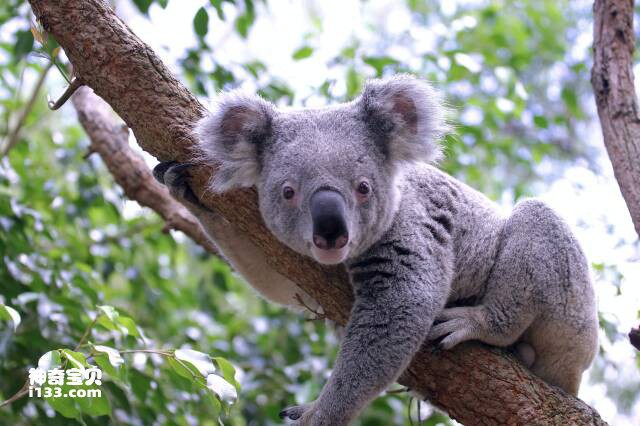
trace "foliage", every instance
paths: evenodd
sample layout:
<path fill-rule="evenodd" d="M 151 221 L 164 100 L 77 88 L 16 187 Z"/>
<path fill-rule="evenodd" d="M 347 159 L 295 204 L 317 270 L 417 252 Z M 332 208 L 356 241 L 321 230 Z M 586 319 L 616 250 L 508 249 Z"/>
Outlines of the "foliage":
<path fill-rule="evenodd" d="M 158 217 L 126 200 L 96 156 L 85 157 L 88 144 L 68 105 L 58 113 L 47 111 L 42 93 L 22 127 L 18 144 L 0 163 L 0 378 L 0 402 L 20 391 L 31 368 L 41 363 L 66 368 L 76 363 L 99 366 L 104 372 L 103 397 L 89 404 L 79 399 L 21 398 L 0 410 L 0 424 L 69 424 L 70 420 L 82 424 L 278 424 L 281 407 L 314 399 L 327 376 L 337 345 L 333 332 L 320 321 L 308 321 L 258 299 L 223 262 L 210 256 L 179 234 L 164 234 Z M 416 73 L 432 80 L 448 94 L 458 135 L 445 140 L 448 157 L 443 168 L 494 198 L 512 201 L 533 191 L 535 182 L 555 176 L 543 169 L 560 170 L 576 159 L 590 160 L 591 153 L 578 137 L 589 115 L 584 106 L 588 95 L 588 62 L 571 52 L 579 33 L 574 31 L 586 11 L 563 0 L 470 2 L 453 10 L 444 3 L 413 0 L 394 6 L 406 12 L 408 29 L 389 28 L 379 16 L 364 32 L 326 55 L 319 41 L 331 25 L 310 9 L 312 27 L 288 55 L 294 67 L 323 55 L 322 64 L 329 72 L 305 92 L 272 71 L 264 60 L 247 52 L 244 62 L 230 62 L 219 56 L 211 37 L 226 28 L 232 37 L 248 46 L 254 24 L 269 13 L 270 3 L 247 0 L 211 0 L 197 5 L 191 24 L 194 42 L 179 59 L 180 76 L 196 94 L 206 96 L 250 82 L 260 94 L 282 104 L 309 105 L 320 99 L 323 103 L 351 99 L 357 94 L 365 78 L 399 72 Z M 42 47 L 38 30 L 32 33 L 28 5 L 10 0 L 0 6 L 0 136 L 10 134 L 32 88 L 25 82 L 43 71 L 51 57 L 57 58 L 55 40 Z M 392 393 L 376 400 L 360 421 L 365 425 L 409 424 L 406 393 Z M 138 11 L 149 19 L 177 0 L 132 0 Z M 424 407 L 425 424 L 447 423 L 447 418 Z M 621 388 L 619 398 L 634 402 L 639 389 Z M 615 327 L 603 319 L 603 327 L 615 335 Z M 63 77 L 51 74 L 60 85 Z"/>

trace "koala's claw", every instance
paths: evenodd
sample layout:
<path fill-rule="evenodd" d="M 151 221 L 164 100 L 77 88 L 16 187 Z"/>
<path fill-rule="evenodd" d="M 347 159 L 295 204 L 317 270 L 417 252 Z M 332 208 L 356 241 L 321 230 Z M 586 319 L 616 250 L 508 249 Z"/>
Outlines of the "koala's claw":
<path fill-rule="evenodd" d="M 296 407 L 292 407 L 292 408 L 282 410 L 279 414 L 279 417 L 282 419 L 298 420 L 302 414 L 298 412 L 294 411 Z"/>
<path fill-rule="evenodd" d="M 308 423 L 301 417 L 305 416 L 305 418 L 309 417 L 312 413 L 313 409 L 313 403 L 308 403 L 301 405 L 288 407 L 284 409 L 279 413 L 279 417 L 283 419 L 293 420 L 297 422 L 293 423 L 296 425 L 305 425 Z"/>
<path fill-rule="evenodd" d="M 195 194 L 188 184 L 188 180 L 190 177 L 188 170 L 194 165 L 191 163 L 179 163 L 175 161 L 160 162 L 154 169 L 153 174 L 157 181 L 167 186 L 172 196 L 177 199 L 186 201 L 195 205 L 201 205 Z"/>
<path fill-rule="evenodd" d="M 462 342 L 469 340 L 477 339 L 480 334 L 480 322 L 478 316 L 479 311 L 477 307 L 456 307 L 454 308 L 444 309 L 438 317 L 437 323 L 433 325 L 428 335 L 428 340 L 434 341 L 442 338 L 438 345 L 439 349 L 449 350 Z"/>
<path fill-rule="evenodd" d="M 175 161 L 167 161 L 165 162 L 161 162 L 154 167 L 153 172 L 152 171 L 154 178 L 160 183 L 165 185 L 164 176 L 166 172 L 169 168 L 178 163 Z"/>
<path fill-rule="evenodd" d="M 165 181 L 167 185 L 173 188 L 182 187 L 191 189 L 188 186 L 187 180 L 190 176 L 188 170 L 191 166 L 191 164 L 186 163 L 184 164 L 177 164 L 170 167 L 165 175 Z"/>

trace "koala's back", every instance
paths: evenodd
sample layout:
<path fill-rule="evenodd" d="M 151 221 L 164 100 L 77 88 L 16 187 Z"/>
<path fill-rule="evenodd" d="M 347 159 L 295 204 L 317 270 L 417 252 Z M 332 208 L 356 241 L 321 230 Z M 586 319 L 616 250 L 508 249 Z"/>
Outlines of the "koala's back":
<path fill-rule="evenodd" d="M 529 288 L 531 298 L 543 311 L 546 306 L 562 306 L 562 315 L 573 315 L 576 308 L 581 316 L 585 306 L 573 308 L 586 302 L 595 307 L 592 287 L 585 258 L 569 227 L 547 206 L 539 200 L 527 200 L 519 202 L 510 215 L 504 214 L 495 203 L 479 192 L 432 166 L 416 165 L 408 168 L 405 173 L 405 191 L 409 198 L 408 202 L 421 204 L 425 213 L 444 223 L 452 239 L 454 257 L 452 261 L 453 272 L 449 302 L 465 299 L 480 299 L 484 294 L 497 259 L 511 256 L 519 260 L 517 264 L 525 270 L 518 272 L 526 276 L 527 281 L 533 280 L 539 285 Z M 515 242 L 517 252 L 510 253 Z"/>

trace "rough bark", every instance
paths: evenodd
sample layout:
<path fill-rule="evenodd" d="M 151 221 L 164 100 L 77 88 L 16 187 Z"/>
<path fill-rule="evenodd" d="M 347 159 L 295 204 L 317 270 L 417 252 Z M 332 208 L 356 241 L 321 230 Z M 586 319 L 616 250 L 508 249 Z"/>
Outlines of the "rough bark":
<path fill-rule="evenodd" d="M 111 105 L 133 131 L 141 147 L 162 160 L 187 160 L 193 140 L 189 131 L 195 121 L 205 113 L 203 107 L 170 73 L 149 47 L 144 44 L 99 0 L 30 0 L 34 12 L 46 30 L 52 33 L 64 49 L 82 80 Z M 427 346 L 417 354 L 409 368 L 400 379 L 401 383 L 424 394 L 431 402 L 447 411 L 450 416 L 465 424 L 605 424 L 591 407 L 540 380 L 504 352 L 477 344 L 465 344 L 452 351 L 434 354 Z M 246 234 L 265 252 L 274 268 L 295 282 L 322 305 L 328 317 L 340 324 L 346 324 L 352 302 L 352 294 L 343 267 L 323 267 L 283 246 L 268 232 L 258 213 L 255 190 L 236 191 L 220 196 L 204 194 L 205 184 L 213 170 L 200 166 L 193 172 L 192 187 L 205 205 L 219 212 Z"/>
<path fill-rule="evenodd" d="M 181 204 L 171 197 L 166 187 L 155 180 L 142 157 L 129 147 L 129 129 L 112 112 L 110 107 L 101 99 L 93 93 L 91 89 L 85 86 L 78 89 L 72 97 L 73 104 L 77 112 L 79 121 L 90 139 L 90 152 L 99 154 L 117 183 L 122 187 L 127 197 L 137 202 L 141 205 L 152 209 L 164 219 L 166 223 L 164 230 L 175 229 L 183 232 L 210 253 L 219 256 L 216 247 L 207 236 L 197 219 Z"/>
<path fill-rule="evenodd" d="M 615 176 L 632 218 L 636 232 L 640 237 L 640 118 L 638 114 L 638 105 L 634 86 L 633 63 L 633 56 L 635 45 L 635 37 L 633 28 L 634 6 L 633 0 L 596 0 L 594 4 L 594 61 L 591 78 L 606 149 L 613 166 Z"/>

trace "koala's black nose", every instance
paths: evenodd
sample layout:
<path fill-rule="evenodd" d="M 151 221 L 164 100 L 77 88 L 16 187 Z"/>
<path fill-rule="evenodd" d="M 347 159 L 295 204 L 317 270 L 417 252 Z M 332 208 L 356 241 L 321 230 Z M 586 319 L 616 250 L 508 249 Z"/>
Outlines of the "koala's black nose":
<path fill-rule="evenodd" d="M 345 214 L 346 208 L 344 199 L 341 194 L 332 190 L 321 189 L 313 194 L 310 201 L 310 208 L 313 224 L 313 242 L 315 246 L 321 249 L 342 248 L 347 244 L 349 238 Z"/>

